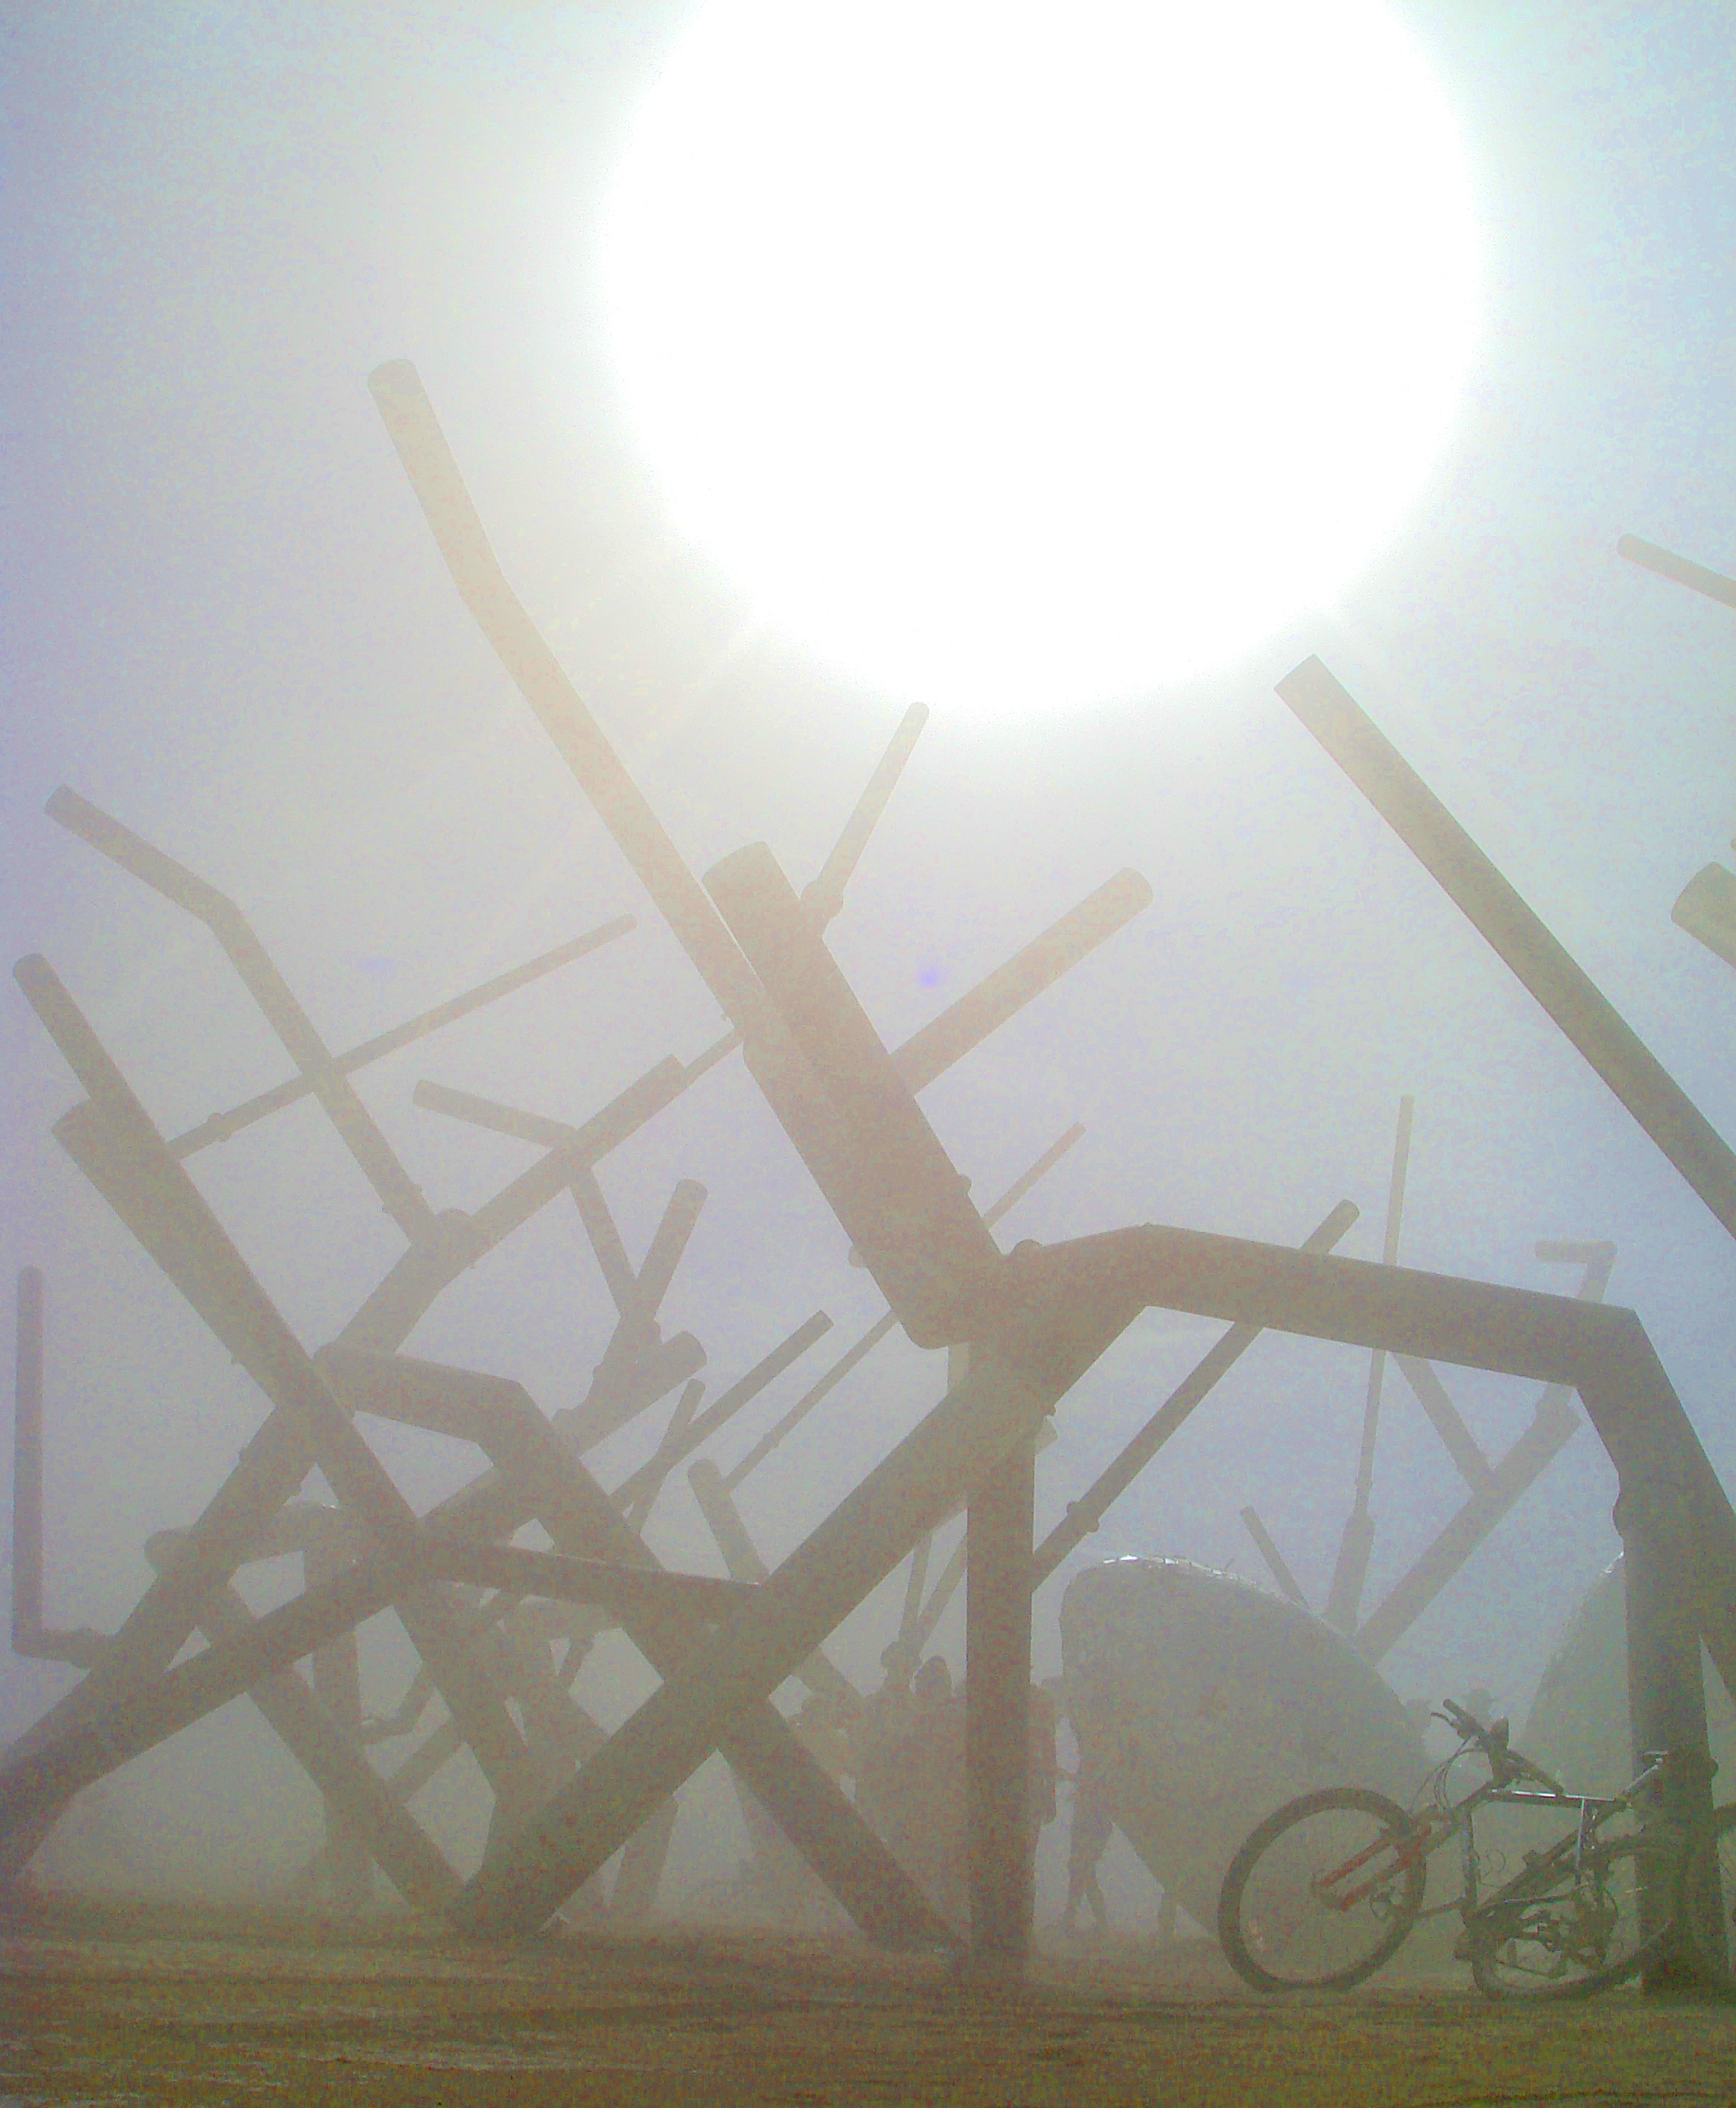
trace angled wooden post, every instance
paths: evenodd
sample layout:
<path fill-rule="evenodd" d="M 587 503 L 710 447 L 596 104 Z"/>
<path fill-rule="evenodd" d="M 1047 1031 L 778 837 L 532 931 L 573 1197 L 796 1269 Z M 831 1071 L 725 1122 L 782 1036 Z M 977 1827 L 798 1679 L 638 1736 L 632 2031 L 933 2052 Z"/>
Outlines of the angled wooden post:
<path fill-rule="evenodd" d="M 404 1808 L 399 1796 L 376 1773 L 353 1740 L 336 1726 L 293 1667 L 273 1669 L 250 1686 L 248 1695 L 270 1727 L 326 1796 L 327 1808 L 341 1812 L 340 1818 L 412 1908 L 435 1912 L 447 1905 L 460 1885 L 458 1877 Z M 214 1648 L 242 1642 L 257 1622 L 238 1592 L 228 1587 L 210 1592 L 201 1608 L 200 1628 Z M 167 1565 L 178 1549 L 174 1533 L 150 1539 L 145 1549 L 153 1565 Z M 328 1818 L 327 1847 L 320 1858 L 329 1870 L 331 1831 Z"/>
<path fill-rule="evenodd" d="M 1068 1503 L 1064 1517 L 1036 1550 L 1033 1561 L 1033 1588 L 1042 1585 L 1084 1538 L 1099 1529 L 1105 1515 L 1238 1359 L 1260 1337 L 1261 1326 L 1246 1322 L 1235 1325 L 1224 1333 L 1082 1496 Z M 1312 1253 L 1332 1250 L 1358 1219 L 1358 1209 L 1349 1200 L 1341 1200 L 1304 1242 L 1301 1250 Z"/>
<path fill-rule="evenodd" d="M 101 1712 L 129 1685 L 164 1669 L 194 1628 L 203 1595 L 231 1579 L 255 1534 L 295 1492 L 316 1460 L 340 1502 L 352 1509 L 383 1549 L 411 1550 L 416 1520 L 388 1475 L 362 1441 L 182 1167 L 170 1157 L 154 1124 L 45 961 L 28 958 L 16 970 L 20 985 L 92 1098 L 57 1124 L 56 1133 L 147 1251 L 265 1393 L 274 1409 L 239 1467 L 192 1527 L 181 1556 L 155 1581 L 97 1668 L 14 1750 L 14 1757 L 37 1750 L 61 1728 Z M 396 1606 L 497 1792 L 518 1809 L 530 1805 L 529 1754 L 503 1701 L 467 1660 L 455 1637 L 453 1609 L 435 1587 L 402 1597 Z M 34 1849 L 34 1840 L 20 1834 L 15 1849 Z"/>
<path fill-rule="evenodd" d="M 665 1799 L 719 1745 L 737 1761 L 726 1736 L 748 1709 L 760 1706 L 850 1609 L 902 1561 L 934 1521 L 1010 1448 L 1030 1439 L 1051 1400 L 987 1358 L 882 1463 L 739 1610 L 708 1648 L 691 1650 L 572 1783 L 473 1879 L 453 1909 L 455 1921 L 474 1932 L 537 1926 L 610 1857 Z"/>
<path fill-rule="evenodd" d="M 781 1678 L 732 1708 L 706 1748 L 719 1747 L 864 1931 L 886 1944 L 941 1944 L 947 1932 L 912 1882 L 768 1701 Z M 657 1568 L 651 1553 L 517 1384 L 431 1364 L 334 1346 L 319 1358 L 333 1382 L 356 1410 L 380 1409 L 382 1400 L 408 1389 L 487 1398 L 494 1407 L 490 1440 L 498 1470 L 522 1489 L 539 1521 L 564 1551 L 630 1567 Z M 507 1842 L 476 1880 L 484 1891 L 500 1888 L 519 1901 L 518 1865 L 551 1838 L 565 1866 L 570 1832 L 561 1810 L 611 1766 L 618 1733 L 541 1812 Z M 620 1605 L 622 1628 L 669 1685 L 712 1651 L 693 1616 L 653 1605 Z M 646 1772 L 654 1782 L 647 1798 L 632 1793 L 617 1804 L 626 1824 L 597 1858 L 566 1881 L 558 1873 L 507 1917 L 528 1928 L 541 1922 L 605 1864 L 686 1777 Z M 482 1921 L 472 1906 L 467 1906 L 467 1921 Z"/>
<path fill-rule="evenodd" d="M 1725 1229 L 1736 1236 L 1736 1155 L 1499 872 L 1319 660 L 1312 657 L 1285 676 L 1276 691 L 1507 965 Z"/>
<path fill-rule="evenodd" d="M 1306 660 L 1278 684 L 1278 693 L 1499 956 L 1724 1227 L 1736 1236 L 1736 1155 L 1481 850 L 1317 658 Z M 1620 1439 L 1639 1447 L 1635 1459 L 1624 1463 L 1614 1430 L 1598 1425 L 1622 1473 L 1624 1496 L 1635 1486 L 1632 1525 L 1642 1543 L 1636 1597 L 1642 1606 L 1629 1651 L 1637 1732 L 1671 1728 L 1689 1750 L 1704 1742 L 1703 1705 L 1696 1656 L 1692 1677 L 1678 1658 L 1666 1600 L 1681 1588 L 1677 1544 L 1684 1542 L 1702 1632 L 1728 1684 L 1736 1675 L 1736 1651 L 1720 1652 L 1729 1614 L 1716 1600 L 1733 1577 L 1725 1528 L 1730 1510 L 1679 1406 L 1673 1415 L 1646 1400 L 1626 1402 L 1619 1412 Z M 1665 553 L 1634 546 L 1623 551 L 1660 569 Z M 1684 1473 L 1689 1522 L 1680 1526 L 1675 1486 Z M 1596 1425 L 1598 1414 L 1583 1382 L 1580 1392 Z M 1711 574 L 1684 581 L 1708 591 Z M 1671 575 L 1697 569 L 1671 560 Z"/>
<path fill-rule="evenodd" d="M 1627 534 L 1620 538 L 1616 547 L 1618 555 L 1698 593 L 1732 608 L 1736 608 L 1736 579 L 1639 538 Z"/>
<path fill-rule="evenodd" d="M 432 1221 L 431 1211 L 350 1084 L 345 1070 L 335 1061 L 237 904 L 206 881 L 63 786 L 51 796 L 46 809 L 51 816 L 208 927 L 326 1112 L 354 1160 L 407 1238 L 424 1232 Z"/>
<path fill-rule="evenodd" d="M 359 1653 L 356 1630 L 353 1628 L 314 1651 L 311 1663 L 313 1695 L 337 1732 L 358 1750 L 362 1715 Z M 326 1794 L 327 1866 L 338 1908 L 349 1915 L 365 1912 L 372 1899 L 372 1867 L 365 1836 L 346 1808 L 346 1795 Z M 314 1540 L 302 1556 L 304 1586 L 315 1587 L 334 1578 L 349 1561 L 346 1551 L 328 1541 Z"/>

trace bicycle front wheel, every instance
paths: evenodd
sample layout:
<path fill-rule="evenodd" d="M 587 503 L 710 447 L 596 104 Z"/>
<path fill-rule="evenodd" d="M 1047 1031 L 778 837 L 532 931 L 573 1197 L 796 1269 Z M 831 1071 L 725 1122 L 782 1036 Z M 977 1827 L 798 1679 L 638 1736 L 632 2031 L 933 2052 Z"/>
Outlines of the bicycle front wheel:
<path fill-rule="evenodd" d="M 1680 1924 L 1688 1957 L 1704 1978 L 1725 1997 L 1736 1995 L 1736 1804 L 1716 1810 L 1708 1826 L 1697 1835 L 1688 1858 L 1684 1874 Z"/>
<path fill-rule="evenodd" d="M 1416 1921 L 1423 1898 L 1427 1872 L 1410 1817 L 1394 1800 L 1372 1790 L 1339 1787 L 1306 1795 L 1280 1808 L 1255 1830 L 1233 1859 L 1220 1894 L 1217 1929 L 1224 1955 L 1247 1983 L 1265 1992 L 1348 1987 L 1366 1980 L 1397 1950 Z"/>
<path fill-rule="evenodd" d="M 1471 1917 L 1466 1933 L 1472 1976 L 1479 1989 L 1490 1998 L 1544 1999 L 1586 1995 L 1620 1983 L 1662 1954 L 1675 1936 L 1681 1876 L 1680 1857 L 1669 1844 L 1638 1832 L 1598 1844 L 1586 1852 L 1577 1871 L 1567 1863 L 1555 1879 L 1527 1895 L 1493 1899 Z"/>

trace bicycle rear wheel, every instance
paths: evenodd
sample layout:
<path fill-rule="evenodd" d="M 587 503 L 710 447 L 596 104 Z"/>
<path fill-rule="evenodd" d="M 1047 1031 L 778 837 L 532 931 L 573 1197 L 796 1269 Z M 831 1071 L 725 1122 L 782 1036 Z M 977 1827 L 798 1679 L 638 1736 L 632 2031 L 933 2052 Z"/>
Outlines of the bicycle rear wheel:
<path fill-rule="evenodd" d="M 1671 1845 L 1638 1831 L 1598 1843 L 1586 1852 L 1577 1872 L 1567 1863 L 1549 1885 L 1512 1899 L 1494 1899 L 1471 1917 L 1466 1935 L 1473 1980 L 1486 1996 L 1508 2000 L 1561 1998 L 1594 1993 L 1630 1977 L 1665 1952 L 1675 1936 L 1681 1881 L 1680 1857 Z"/>
<path fill-rule="evenodd" d="M 1736 1996 L 1736 1804 L 1715 1810 L 1709 1826 L 1697 1835 L 1690 1849 L 1684 1872 L 1680 1924 L 1688 1957 L 1702 1975 L 1724 1996 Z"/>
<path fill-rule="evenodd" d="M 1246 1982 L 1264 1992 L 1348 1987 L 1365 1980 L 1394 1953 L 1413 1927 L 1422 1905 L 1427 1872 L 1422 1857 L 1405 1857 L 1413 1831 L 1411 1819 L 1397 1804 L 1374 1790 L 1339 1787 L 1304 1795 L 1278 1809 L 1253 1831 L 1231 1862 L 1219 1900 L 1218 1931 L 1224 1953 Z"/>

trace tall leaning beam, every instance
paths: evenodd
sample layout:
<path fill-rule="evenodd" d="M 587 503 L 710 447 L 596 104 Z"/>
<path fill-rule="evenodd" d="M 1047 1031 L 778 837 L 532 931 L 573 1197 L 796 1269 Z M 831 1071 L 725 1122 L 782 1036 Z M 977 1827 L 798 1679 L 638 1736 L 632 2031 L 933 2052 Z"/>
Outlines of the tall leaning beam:
<path fill-rule="evenodd" d="M 1729 608 L 1736 608 L 1736 580 L 1634 535 L 1623 535 L 1616 545 L 1621 556 Z"/>
<path fill-rule="evenodd" d="M 1736 1236 L 1736 1155 L 1537 917 L 1317 658 L 1308 660 L 1278 685 L 1280 696 L 1418 858 L 1612 1092 L 1727 1232 Z M 1698 1466 L 1711 1475 L 1694 1439 L 1698 1463 L 1671 1464 L 1666 1445 L 1623 1477 L 1624 1542 L 1630 1556 L 1630 1673 L 1636 1737 L 1650 1746 L 1704 1746 L 1703 1705 L 1697 1690 L 1691 1705 L 1679 1687 L 1698 1678 L 1698 1656 L 1679 1629 L 1681 1602 L 1698 1597 L 1703 1622 L 1727 1547 L 1705 1516 Z M 1707 1642 L 1728 1684 L 1736 1664 L 1720 1656 L 1708 1630 Z M 1664 1735 L 1673 1719 L 1687 1742 Z"/>
<path fill-rule="evenodd" d="M 748 1065 L 805 1164 L 825 1167 L 822 1191 L 845 1195 L 845 1227 L 871 1262 L 896 1239 L 870 1171 L 850 1163 L 836 1118 L 719 915 L 507 582 L 414 367 L 400 359 L 381 366 L 369 378 L 374 399 L 459 595 L 730 1022 L 746 1035 Z M 921 1298 L 920 1280 L 906 1284 L 911 1295 Z"/>
<path fill-rule="evenodd" d="M 1279 682 L 1276 691 L 1522 982 L 1725 1228 L 1736 1237 L 1736 1155 L 1564 948 L 1318 658 L 1310 658 Z"/>
<path fill-rule="evenodd" d="M 697 882 L 507 583 L 413 366 L 398 360 L 379 367 L 369 381 L 377 406 L 458 592 L 731 1022 L 744 1036 L 745 1060 L 768 1103 L 914 1341 L 936 1345 L 958 1334 L 963 1286 L 953 1267 L 936 1268 L 874 1156 L 855 1147 L 811 1069 L 812 1047 L 799 1052 L 779 1004 L 772 1002 L 723 918 Z M 1089 926 L 1057 939 L 1080 956 L 1150 899 L 1143 882 L 1125 873 L 1081 910 Z M 963 1020 L 965 1044 L 1025 997 L 1002 987 L 982 1017 Z M 1031 993 L 1071 962 L 1033 961 Z"/>
<path fill-rule="evenodd" d="M 841 1178 L 829 1164 L 808 1160 L 820 1189 L 866 1257 L 879 1285 L 916 1345 L 935 1347 L 967 1339 L 972 1317 L 1003 1265 L 1002 1257 L 953 1165 L 850 988 L 764 844 L 735 852 L 708 873 L 707 885 L 787 1030 L 837 1115 L 847 1163 Z M 858 1182 L 873 1182 L 880 1218 L 859 1236 L 851 1219 Z"/>

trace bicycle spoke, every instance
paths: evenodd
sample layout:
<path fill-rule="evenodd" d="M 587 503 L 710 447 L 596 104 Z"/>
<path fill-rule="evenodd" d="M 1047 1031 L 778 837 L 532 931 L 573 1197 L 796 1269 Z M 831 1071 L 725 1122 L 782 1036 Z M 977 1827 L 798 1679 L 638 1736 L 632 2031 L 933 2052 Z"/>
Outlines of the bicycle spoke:
<path fill-rule="evenodd" d="M 1404 1813 L 1379 1795 L 1345 1789 L 1308 1796 L 1280 1811 L 1257 1830 L 1233 1863 L 1220 1903 L 1220 1929 L 1226 1953 L 1247 1980 L 1265 1989 L 1346 1985 L 1369 1975 L 1402 1941 L 1420 1908 L 1424 1875 Z"/>

